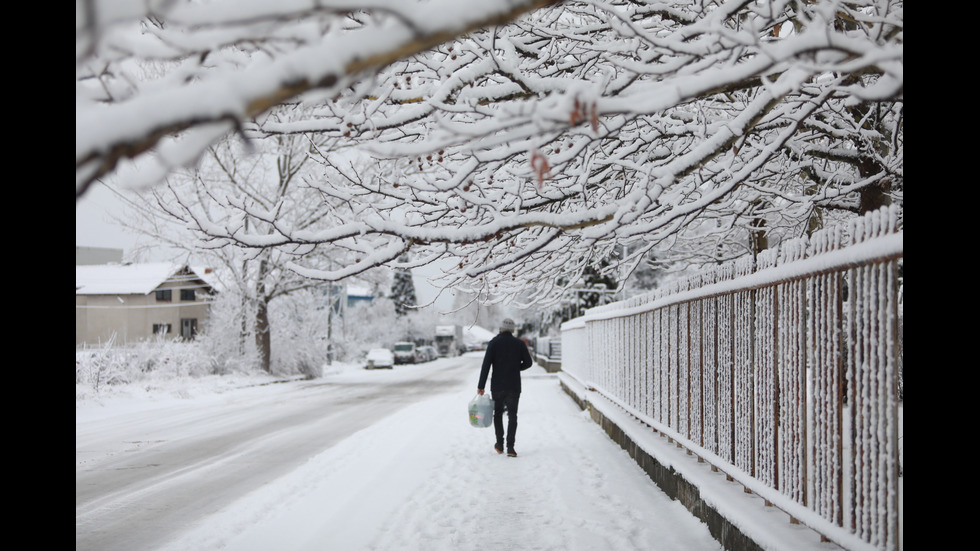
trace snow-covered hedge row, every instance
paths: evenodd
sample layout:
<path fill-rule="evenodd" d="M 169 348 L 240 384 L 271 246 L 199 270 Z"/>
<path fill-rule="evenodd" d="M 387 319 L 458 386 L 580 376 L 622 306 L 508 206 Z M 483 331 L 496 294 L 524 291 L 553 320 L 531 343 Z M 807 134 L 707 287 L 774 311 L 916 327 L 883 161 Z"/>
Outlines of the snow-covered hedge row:
<path fill-rule="evenodd" d="M 223 358 L 207 352 L 206 342 L 183 342 L 175 340 L 152 340 L 132 346 L 121 347 L 111 340 L 101 347 L 76 351 L 76 384 L 86 385 L 97 391 L 107 385 L 126 384 L 152 379 L 170 379 L 229 373 L 237 371 L 248 371 L 252 367 L 244 364 L 240 358 L 229 357 Z"/>

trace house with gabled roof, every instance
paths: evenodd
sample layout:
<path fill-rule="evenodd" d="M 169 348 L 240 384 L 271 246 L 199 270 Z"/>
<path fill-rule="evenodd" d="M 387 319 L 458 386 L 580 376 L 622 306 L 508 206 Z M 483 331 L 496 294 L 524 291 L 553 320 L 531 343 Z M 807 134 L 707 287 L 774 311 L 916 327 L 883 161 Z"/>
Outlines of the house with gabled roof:
<path fill-rule="evenodd" d="M 76 346 L 99 345 L 112 341 L 117 344 L 138 342 L 153 337 L 192 339 L 208 320 L 210 302 L 215 292 L 213 278 L 209 270 L 172 263 L 144 263 L 135 264 L 76 265 Z"/>

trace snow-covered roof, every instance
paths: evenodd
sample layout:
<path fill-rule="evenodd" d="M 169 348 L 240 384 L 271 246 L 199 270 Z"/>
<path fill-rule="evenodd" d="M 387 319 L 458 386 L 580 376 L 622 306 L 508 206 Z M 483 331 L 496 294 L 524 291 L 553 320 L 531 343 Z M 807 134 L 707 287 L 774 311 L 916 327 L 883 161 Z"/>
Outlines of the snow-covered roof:
<path fill-rule="evenodd" d="M 354 285 L 348 284 L 346 287 L 346 292 L 348 297 L 373 297 L 373 293 L 370 288 L 366 286 Z"/>
<path fill-rule="evenodd" d="M 196 266 L 189 266 L 189 268 L 194 274 L 208 285 L 214 290 L 219 292 L 223 288 L 214 270 L 208 267 Z"/>
<path fill-rule="evenodd" d="M 480 343 L 487 342 L 493 338 L 496 334 L 492 331 L 479 326 L 464 326 L 464 342 L 471 343 Z"/>
<path fill-rule="evenodd" d="M 122 264 L 88 265 L 76 266 L 76 294 L 89 295 L 112 294 L 147 294 L 153 291 L 184 268 L 183 264 L 169 263 L 144 263 L 140 264 Z"/>

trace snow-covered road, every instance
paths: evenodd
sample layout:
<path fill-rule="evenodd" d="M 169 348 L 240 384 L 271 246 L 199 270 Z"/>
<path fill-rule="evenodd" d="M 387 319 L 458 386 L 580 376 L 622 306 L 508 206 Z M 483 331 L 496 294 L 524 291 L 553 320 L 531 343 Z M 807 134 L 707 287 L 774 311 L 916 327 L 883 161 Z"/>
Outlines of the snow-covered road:
<path fill-rule="evenodd" d="M 466 421 L 466 405 L 474 393 L 480 358 L 464 357 L 386 371 L 348 371 L 319 379 L 240 389 L 200 398 L 179 399 L 130 408 L 101 407 L 76 409 L 76 549 L 390 550 L 462 550 L 486 548 L 556 550 L 716 550 L 721 548 L 702 524 L 678 503 L 667 498 L 626 454 L 561 392 L 557 378 L 536 367 L 525 373 L 516 459 L 492 452 L 492 429 L 473 429 Z"/>

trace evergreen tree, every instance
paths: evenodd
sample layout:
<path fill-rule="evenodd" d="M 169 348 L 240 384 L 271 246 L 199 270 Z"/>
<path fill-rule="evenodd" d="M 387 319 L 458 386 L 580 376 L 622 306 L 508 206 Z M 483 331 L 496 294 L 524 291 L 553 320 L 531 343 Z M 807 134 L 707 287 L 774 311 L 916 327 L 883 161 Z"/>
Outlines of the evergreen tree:
<path fill-rule="evenodd" d="M 581 278 L 584 289 L 578 292 L 579 296 L 575 306 L 573 318 L 583 315 L 586 310 L 612 301 L 613 297 L 610 293 L 618 289 L 618 284 L 610 274 L 601 274 L 594 268 L 588 265 L 583 272 Z M 600 265 L 604 267 L 610 264 L 604 259 Z"/>
<path fill-rule="evenodd" d="M 391 291 L 391 299 L 395 306 L 395 311 L 398 316 L 403 316 L 410 311 L 411 308 L 417 305 L 416 294 L 411 272 L 405 268 L 396 268 Z"/>

